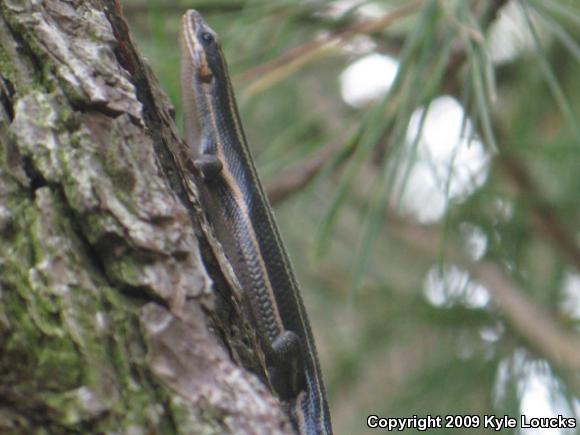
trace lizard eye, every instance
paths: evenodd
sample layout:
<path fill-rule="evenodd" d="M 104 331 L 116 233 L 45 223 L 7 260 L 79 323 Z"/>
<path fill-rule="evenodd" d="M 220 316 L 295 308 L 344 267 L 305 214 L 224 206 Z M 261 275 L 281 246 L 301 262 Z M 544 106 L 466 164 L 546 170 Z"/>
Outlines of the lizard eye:
<path fill-rule="evenodd" d="M 214 38 L 212 34 L 208 32 L 204 32 L 201 34 L 201 38 L 204 43 L 208 44 L 214 41 Z"/>

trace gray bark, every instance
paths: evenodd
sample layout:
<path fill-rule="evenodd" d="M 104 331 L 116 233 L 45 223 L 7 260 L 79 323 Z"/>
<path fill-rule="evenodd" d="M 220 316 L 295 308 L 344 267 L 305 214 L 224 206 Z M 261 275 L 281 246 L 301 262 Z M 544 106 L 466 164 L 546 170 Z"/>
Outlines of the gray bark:
<path fill-rule="evenodd" d="M 179 141 L 169 103 L 135 48 L 115 1 L 0 0 L 0 433 L 289 433 L 289 426 L 279 404 L 260 380 L 240 365 L 261 366 L 251 344 L 256 342 L 239 309 L 238 293 L 224 272 L 213 266 L 201 210 L 179 176 Z"/>

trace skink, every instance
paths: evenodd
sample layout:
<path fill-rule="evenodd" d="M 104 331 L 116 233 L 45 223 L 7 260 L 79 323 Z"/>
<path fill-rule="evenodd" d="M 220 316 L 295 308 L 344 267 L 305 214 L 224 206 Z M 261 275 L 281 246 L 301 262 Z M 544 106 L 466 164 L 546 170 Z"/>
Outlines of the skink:
<path fill-rule="evenodd" d="M 185 138 L 193 165 L 201 175 L 200 195 L 203 206 L 227 257 L 252 306 L 250 315 L 265 353 L 271 385 L 286 407 L 295 430 L 303 435 L 332 434 L 330 416 L 313 336 L 305 309 L 291 264 L 279 234 L 272 211 L 257 174 L 241 123 L 226 64 L 216 33 L 206 24 L 198 12 L 189 9 L 182 18 L 180 36 L 181 58 L 181 79 Z"/>

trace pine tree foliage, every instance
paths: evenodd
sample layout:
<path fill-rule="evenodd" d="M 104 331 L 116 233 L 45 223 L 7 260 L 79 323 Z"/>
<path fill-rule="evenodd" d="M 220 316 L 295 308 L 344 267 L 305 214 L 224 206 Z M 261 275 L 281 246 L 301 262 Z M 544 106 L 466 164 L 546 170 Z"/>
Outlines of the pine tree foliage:
<path fill-rule="evenodd" d="M 246 129 L 262 175 L 276 203 L 276 212 L 303 285 L 316 332 L 338 433 L 361 433 L 367 415 L 504 415 L 561 414 L 578 418 L 580 251 L 578 240 L 580 133 L 579 110 L 580 10 L 574 1 L 338 1 L 246 1 L 193 4 L 219 33 L 230 65 Z M 459 159 L 442 168 L 419 152 L 431 110 L 442 96 L 451 97 L 464 112 L 457 148 L 481 145 L 487 160 L 463 181 L 474 186 L 456 195 L 453 174 L 471 162 Z M 178 108 L 179 92 L 175 81 L 177 54 L 171 48 L 179 12 L 158 2 L 131 15 L 142 45 Z M 397 74 L 389 90 L 361 107 L 350 108 L 340 96 L 340 76 L 349 64 L 369 54 L 386 54 L 398 62 Z M 444 209 L 436 218 L 420 218 L 433 205 L 429 198 L 417 197 L 411 210 L 405 207 L 419 159 L 436 173 Z M 410 135 L 410 122 L 418 128 Z"/>
<path fill-rule="evenodd" d="M 338 433 L 361 433 L 367 415 L 525 415 L 532 417 L 561 414 L 578 418 L 580 248 L 578 243 L 580 135 L 580 68 L 580 9 L 574 1 L 338 1 L 246 1 L 193 3 L 219 33 L 232 71 L 243 119 L 263 178 L 276 204 L 276 212 L 303 285 L 318 341 Z M 420 154 L 430 111 L 444 95 L 464 109 L 457 147 L 483 146 L 485 161 L 462 182 L 474 184 L 462 194 L 456 194 L 453 175 L 471 162 L 458 159 L 443 167 Z M 176 84 L 177 53 L 172 48 L 179 11 L 158 2 L 140 10 L 135 3 L 132 21 L 141 33 L 140 42 L 178 108 L 180 92 Z M 349 107 L 340 96 L 340 77 L 347 65 L 369 54 L 386 54 L 398 62 L 397 75 L 387 92 L 358 108 Z M 434 204 L 427 198 L 417 197 L 413 208 L 405 207 L 419 159 L 436 173 L 444 209 L 436 218 L 420 218 Z M 410 135 L 410 122 L 418 127 Z"/>

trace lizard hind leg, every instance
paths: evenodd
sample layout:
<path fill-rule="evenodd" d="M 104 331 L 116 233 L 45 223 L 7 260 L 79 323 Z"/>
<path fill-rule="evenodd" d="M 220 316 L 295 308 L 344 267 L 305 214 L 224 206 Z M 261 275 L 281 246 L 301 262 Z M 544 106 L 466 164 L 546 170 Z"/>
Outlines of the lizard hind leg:
<path fill-rule="evenodd" d="M 272 384 L 275 390 L 282 400 L 286 400 L 296 397 L 300 391 L 304 390 L 305 382 L 304 367 L 301 352 L 300 339 L 298 335 L 292 331 L 285 331 L 272 342 L 272 348 L 274 356 L 272 364 L 269 368 L 269 372 Z"/>
<path fill-rule="evenodd" d="M 221 173 L 223 169 L 223 163 L 215 155 L 209 154 L 204 154 L 196 159 L 194 163 L 195 168 L 199 170 L 204 180 L 211 182 L 215 180 Z"/>

